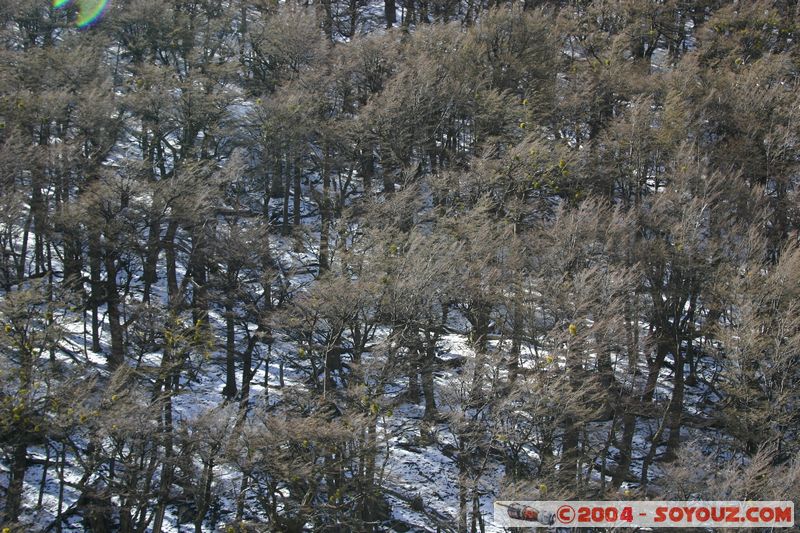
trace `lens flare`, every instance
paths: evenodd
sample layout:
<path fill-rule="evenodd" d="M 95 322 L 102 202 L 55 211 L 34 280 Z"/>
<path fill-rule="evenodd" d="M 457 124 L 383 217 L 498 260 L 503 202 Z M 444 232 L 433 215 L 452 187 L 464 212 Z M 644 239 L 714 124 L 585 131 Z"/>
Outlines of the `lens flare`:
<path fill-rule="evenodd" d="M 105 12 L 108 6 L 109 0 L 77 0 L 78 10 L 78 17 L 76 21 L 77 28 L 87 28 L 99 20 Z M 71 4 L 74 0 L 52 0 L 52 6 L 56 9 L 64 8 Z"/>
<path fill-rule="evenodd" d="M 79 28 L 87 28 L 99 20 L 104 13 L 108 5 L 108 0 L 79 0 L 79 13 L 76 23 Z"/>

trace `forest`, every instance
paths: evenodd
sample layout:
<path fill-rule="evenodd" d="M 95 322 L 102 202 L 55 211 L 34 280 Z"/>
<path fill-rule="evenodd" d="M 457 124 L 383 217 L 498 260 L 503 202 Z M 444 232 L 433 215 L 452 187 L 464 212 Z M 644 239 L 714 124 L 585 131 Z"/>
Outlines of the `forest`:
<path fill-rule="evenodd" d="M 790 500 L 800 504 L 800 2 L 792 0 L 0 0 L 0 527 L 3 533 L 356 532 L 498 533 L 491 514 L 494 500 Z"/>

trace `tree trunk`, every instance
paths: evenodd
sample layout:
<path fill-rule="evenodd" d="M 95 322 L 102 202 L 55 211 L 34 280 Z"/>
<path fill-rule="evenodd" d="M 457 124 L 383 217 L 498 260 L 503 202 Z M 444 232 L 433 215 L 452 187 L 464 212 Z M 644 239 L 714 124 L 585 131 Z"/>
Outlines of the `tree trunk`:
<path fill-rule="evenodd" d="M 170 221 L 167 227 L 164 240 L 165 251 L 167 272 L 168 302 L 171 308 L 177 305 L 178 294 L 177 267 L 175 247 L 174 243 L 178 225 L 176 221 Z"/>
<path fill-rule="evenodd" d="M 321 4 L 323 8 L 323 29 L 326 36 L 328 40 L 333 41 L 334 39 L 333 23 L 332 4 L 332 0 L 322 0 Z"/>
<path fill-rule="evenodd" d="M 290 234 L 289 217 L 290 186 L 290 180 L 291 178 L 289 169 L 287 169 L 284 176 L 282 213 L 282 232 L 284 236 L 288 236 Z"/>
<path fill-rule="evenodd" d="M 387 29 L 391 28 L 396 21 L 396 0 L 384 0 L 384 9 Z"/>
<path fill-rule="evenodd" d="M 91 293 L 88 303 L 91 309 L 92 351 L 98 353 L 101 351 L 100 338 L 99 303 L 103 300 L 103 288 L 101 280 L 101 251 L 99 247 L 99 235 L 93 232 L 89 238 L 90 281 Z"/>
<path fill-rule="evenodd" d="M 468 489 L 468 477 L 467 459 L 463 456 L 467 453 L 466 446 L 463 442 L 463 436 L 460 448 L 458 458 L 459 475 L 458 480 L 458 499 L 459 503 L 458 518 L 458 533 L 467 533 L 467 519 Z"/>
<path fill-rule="evenodd" d="M 508 363 L 508 371 L 509 381 L 513 383 L 518 377 L 520 361 L 522 339 L 524 328 L 524 315 L 522 303 L 522 292 L 519 286 L 514 289 L 513 304 L 512 329 L 512 343 L 510 355 L 510 359 Z"/>
<path fill-rule="evenodd" d="M 375 172 L 375 158 L 372 146 L 370 145 L 361 150 L 361 174 L 363 182 L 364 192 L 365 195 L 369 195 L 372 190 L 372 182 Z M 394 5 L 394 0 L 387 0 L 392 2 Z"/>
<path fill-rule="evenodd" d="M 674 379 L 672 399 L 669 406 L 669 410 L 667 426 L 669 433 L 667 443 L 666 458 L 673 459 L 677 456 L 677 452 L 680 442 L 680 436 L 685 385 L 684 380 L 684 361 L 683 354 L 680 347 L 680 342 L 678 342 L 675 350 L 674 361 Z"/>
<path fill-rule="evenodd" d="M 415 350 L 409 352 L 410 357 L 408 363 L 409 368 L 408 372 L 409 382 L 407 394 L 408 400 L 410 403 L 417 404 L 420 402 L 420 385 L 418 364 L 421 354 Z"/>
<path fill-rule="evenodd" d="M 319 266 L 320 273 L 327 270 L 329 266 L 329 253 L 330 209 L 329 203 L 330 175 L 329 151 L 326 145 L 324 150 L 322 174 L 322 195 L 319 204 L 321 218 L 320 239 Z"/>
<path fill-rule="evenodd" d="M 429 23 L 430 21 L 428 17 L 428 0 L 420 0 L 420 23 Z"/>
<path fill-rule="evenodd" d="M 107 306 L 107 314 L 111 339 L 111 352 L 108 358 L 109 367 L 113 369 L 116 368 L 124 362 L 124 347 L 123 328 L 121 322 L 119 306 L 119 296 L 116 279 L 117 275 L 116 253 L 107 249 L 104 254 L 104 263 L 107 277 L 106 282 L 105 298 Z"/>
<path fill-rule="evenodd" d="M 192 306 L 192 317 L 194 325 L 208 331 L 209 324 L 208 313 L 207 262 L 204 234 L 198 232 L 193 237 L 192 241 L 193 247 L 189 268 L 192 278 L 193 286 L 191 308 Z"/>
<path fill-rule="evenodd" d="M 576 418 L 573 413 L 568 413 L 564 418 L 564 433 L 562 439 L 562 447 L 561 466 L 564 476 L 566 482 L 570 482 L 574 479 L 578 468 L 577 463 L 580 456 L 579 445 L 580 439 L 579 428 L 578 426 L 579 422 Z M 566 370 L 568 374 L 569 386 L 570 390 L 576 390 L 580 388 L 584 370 L 582 362 L 579 356 L 580 350 L 578 346 L 572 345 L 567 347 Z"/>
<path fill-rule="evenodd" d="M 395 183 L 394 178 L 391 172 L 384 168 L 383 171 L 383 192 L 386 194 L 391 194 L 395 192 Z"/>
<path fill-rule="evenodd" d="M 484 365 L 485 357 L 488 346 L 489 323 L 490 319 L 488 305 L 483 302 L 480 302 L 470 318 L 472 325 L 472 342 L 475 352 L 475 365 L 473 370 L 472 389 L 470 396 L 470 403 L 475 406 L 481 400 L 483 391 Z"/>
<path fill-rule="evenodd" d="M 364 446 L 365 450 L 363 489 L 362 519 L 366 521 L 372 520 L 374 515 L 373 510 L 377 500 L 374 488 L 375 482 L 375 471 L 377 450 L 375 449 L 376 437 L 376 426 L 378 421 L 377 417 L 373 417 L 369 425 L 366 430 Z"/>
<path fill-rule="evenodd" d="M 426 348 L 421 367 L 422 387 L 425 400 L 425 404 L 424 419 L 432 421 L 438 417 L 438 413 L 435 396 L 434 374 L 433 376 L 435 357 L 435 347 L 429 344 Z"/>
<path fill-rule="evenodd" d="M 173 424 L 172 401 L 173 388 L 179 378 L 179 370 L 176 366 L 170 346 L 165 346 L 160 369 L 161 380 L 156 383 L 154 394 L 155 401 L 163 403 L 159 419 L 160 432 L 163 437 L 164 453 L 164 459 L 162 464 L 161 477 L 154 515 L 153 533 L 160 533 L 164 519 L 168 497 L 172 482 L 174 468 L 173 461 Z"/>
<path fill-rule="evenodd" d="M 58 492 L 58 497 L 55 522 L 56 526 L 56 533 L 62 533 L 62 524 L 61 526 L 62 518 L 64 497 L 65 481 L 65 477 L 66 449 L 66 445 L 62 443 L 59 457 L 58 472 L 59 485 Z"/>
<path fill-rule="evenodd" d="M 648 360 L 648 375 L 643 395 L 643 402 L 648 403 L 652 403 L 660 372 L 669 349 L 668 345 L 663 342 L 659 341 L 656 347 L 656 355 L 654 360 Z"/>
<path fill-rule="evenodd" d="M 226 399 L 231 400 L 236 396 L 237 392 L 236 378 L 235 357 L 235 335 L 234 318 L 235 316 L 231 299 L 226 299 L 225 304 L 226 330 L 226 383 L 222 392 Z"/>
<path fill-rule="evenodd" d="M 157 282 L 157 264 L 160 251 L 161 237 L 161 224 L 159 220 L 154 217 L 149 226 L 147 248 L 145 261 L 143 267 L 143 302 L 149 304 L 152 285 Z"/>
<path fill-rule="evenodd" d="M 618 444 L 620 459 L 612 476 L 611 484 L 614 489 L 618 489 L 627 477 L 632 460 L 632 445 L 636 427 L 636 417 L 623 403 L 622 407 L 623 433 L 621 441 Z"/>
<path fill-rule="evenodd" d="M 22 238 L 21 241 L 21 248 L 19 257 L 19 261 L 17 265 L 17 279 L 20 280 L 26 276 L 28 245 L 30 230 L 33 218 L 32 217 L 32 213 L 29 212 L 24 225 Z M 13 243 L 13 240 L 9 241 Z"/>
<path fill-rule="evenodd" d="M 40 480 L 39 490 L 36 508 L 37 510 L 41 510 L 42 506 L 44 491 L 45 493 L 48 472 L 50 465 L 50 456 L 51 450 L 49 442 L 45 442 L 45 457 L 44 464 L 42 470 L 42 474 Z"/>
<path fill-rule="evenodd" d="M 358 9 L 358 0 L 349 0 L 348 11 L 350 22 L 348 30 L 348 36 L 351 40 L 355 37 L 359 14 Z"/>
<path fill-rule="evenodd" d="M 414 0 L 404 0 L 404 5 L 406 8 L 406 12 L 403 19 L 403 24 L 402 24 L 405 29 L 408 29 L 410 25 L 414 22 L 415 17 L 414 8 Z"/>
<path fill-rule="evenodd" d="M 214 461 L 212 456 L 204 465 L 203 470 L 203 474 L 201 478 L 201 489 L 202 491 L 196 516 L 194 521 L 195 533 L 203 533 L 202 525 L 210 505 L 211 495 L 211 490 L 213 479 L 213 473 Z"/>
<path fill-rule="evenodd" d="M 252 355 L 258 338 L 254 335 L 248 340 L 248 344 L 244 351 L 242 365 L 241 397 L 240 408 L 246 411 L 249 401 L 250 386 L 254 373 L 252 369 Z M 264 384 L 264 393 L 266 399 L 269 393 L 269 385 L 268 381 L 269 371 L 269 355 L 264 362 L 265 366 L 265 374 L 266 378 Z"/>
<path fill-rule="evenodd" d="M 296 227 L 300 227 L 301 223 L 301 211 L 302 205 L 301 201 L 302 195 L 301 181 L 302 177 L 302 169 L 300 160 L 299 159 L 295 161 L 293 169 L 293 225 Z"/>
<path fill-rule="evenodd" d="M 42 184 L 37 172 L 34 171 L 34 179 L 32 185 L 32 190 L 30 207 L 33 218 L 34 234 L 34 265 L 36 274 L 43 272 L 44 266 L 44 240 L 47 233 L 47 215 L 45 202 L 41 190 Z"/>
<path fill-rule="evenodd" d="M 23 441 L 14 446 L 12 457 L 12 462 L 10 472 L 10 478 L 6 498 L 5 514 L 3 522 L 8 523 L 16 522 L 19 516 L 21 509 L 22 495 L 27 463 L 27 444 Z"/>

